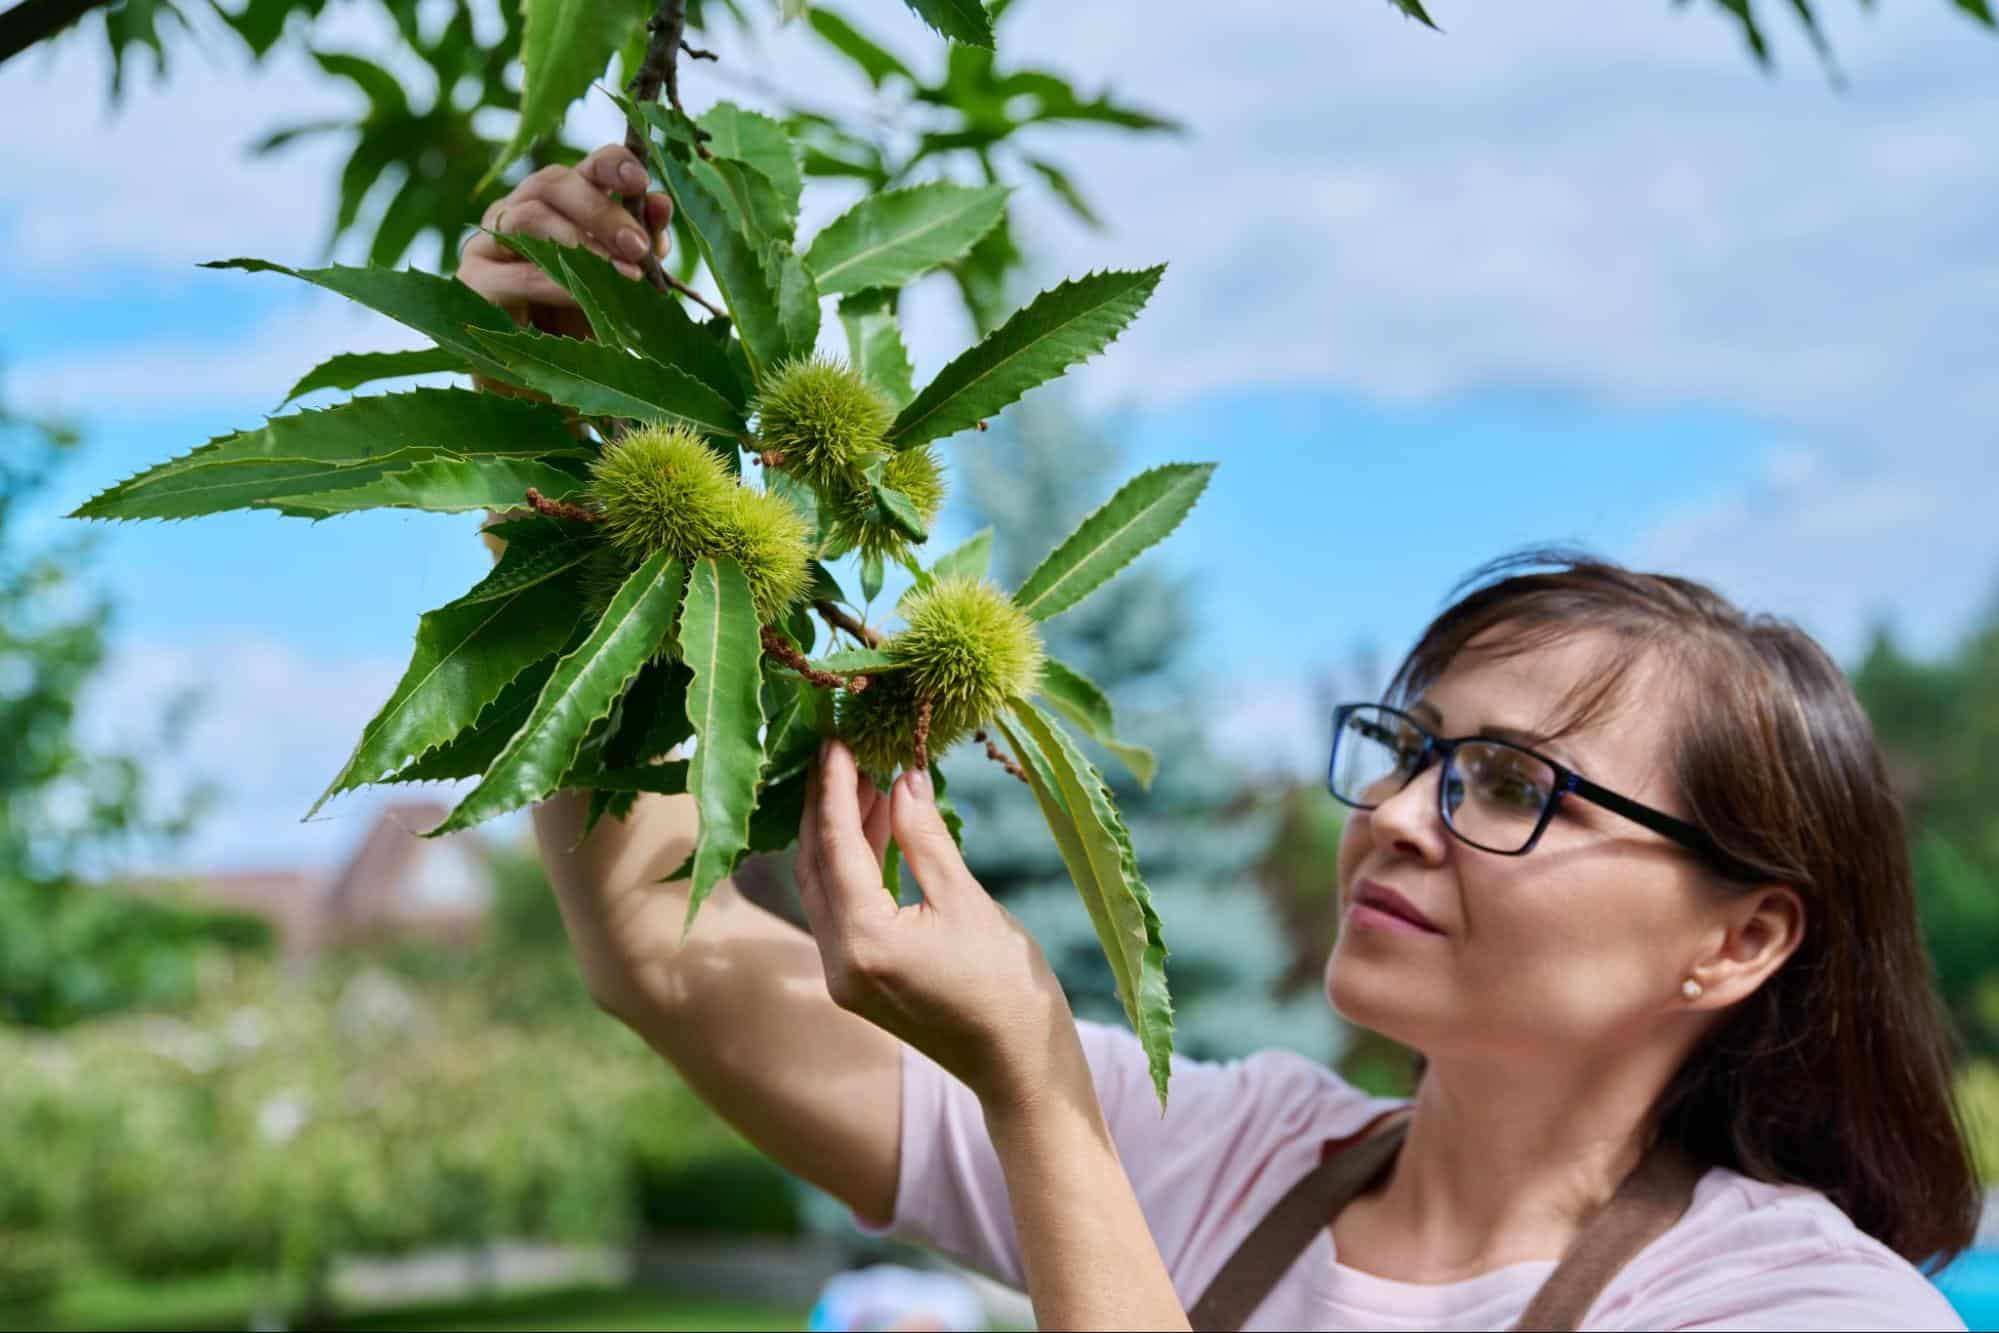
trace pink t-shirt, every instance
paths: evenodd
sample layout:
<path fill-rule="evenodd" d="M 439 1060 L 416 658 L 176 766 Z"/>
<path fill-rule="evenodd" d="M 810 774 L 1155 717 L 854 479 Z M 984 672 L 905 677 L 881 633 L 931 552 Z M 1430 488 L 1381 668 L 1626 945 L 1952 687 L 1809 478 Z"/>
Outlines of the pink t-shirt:
<path fill-rule="evenodd" d="M 1323 1066 L 1288 1052 L 1271 1051 L 1225 1064 L 1174 1059 L 1168 1112 L 1161 1118 L 1138 1040 L 1124 1029 L 1084 1022 L 1078 1025 L 1107 1123 L 1178 1294 L 1190 1307 L 1256 1222 L 1317 1162 L 1324 1142 L 1353 1134 L 1395 1102 L 1369 1098 Z M 1614 1278 L 1583 1323 L 1587 1329 L 1918 1330 L 1965 1328 L 1951 1306 L 1915 1268 L 1857 1228 L 1828 1199 L 1809 1189 L 1767 1185 L 1718 1167 L 1703 1176 L 1687 1215 Z M 975 1096 L 932 1062 L 906 1048 L 903 1060 L 901 1164 L 894 1219 L 881 1233 L 939 1250 L 1003 1282 L 1022 1284 L 1019 1248 L 999 1166 Z M 1323 1230 L 1244 1326 L 1251 1329 L 1509 1329 L 1555 1266 L 1551 1261 L 1513 1264 L 1465 1281 L 1431 1285 L 1386 1280 L 1339 1264 L 1329 1228 Z"/>

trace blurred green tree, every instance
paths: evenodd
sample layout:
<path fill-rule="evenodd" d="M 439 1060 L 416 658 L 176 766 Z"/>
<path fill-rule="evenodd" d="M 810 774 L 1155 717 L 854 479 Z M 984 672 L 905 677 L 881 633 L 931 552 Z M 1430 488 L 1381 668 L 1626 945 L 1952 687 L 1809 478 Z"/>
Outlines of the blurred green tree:
<path fill-rule="evenodd" d="M 1888 627 L 1878 628 L 1852 680 L 1873 722 L 1895 786 L 1907 809 L 1921 914 L 1939 988 L 1973 1054 L 1999 1056 L 1999 810 L 1989 797 L 1999 786 L 1999 602 L 1954 649 L 1933 662 L 1918 661 L 1905 653 Z"/>
<path fill-rule="evenodd" d="M 211 949 L 267 949 L 269 929 L 253 918 L 177 904 L 166 897 L 133 897 L 88 882 L 109 851 L 170 842 L 185 833 L 204 801 L 198 790 L 166 809 L 148 794 L 143 754 L 92 752 L 77 734 L 78 702 L 103 664 L 110 605 L 85 593 L 76 571 L 87 561 L 87 541 L 36 547 L 25 532 L 27 503 L 47 486 L 77 443 L 74 432 L 0 409 L 0 737 L 0 933 L 0 1023 L 53 1027 L 129 1006 L 183 1001 L 192 994 L 198 960 Z M 188 717 L 185 700 L 161 719 L 160 745 L 172 745 Z"/>
<path fill-rule="evenodd" d="M 1226 1058 L 1277 1045 L 1329 1061 L 1339 1053 L 1342 1028 L 1317 993 L 1279 994 L 1294 953 L 1283 922 L 1256 883 L 1256 866 L 1272 836 L 1270 815 L 1245 799 L 1246 778 L 1211 749 L 1200 713 L 1184 703 L 1200 686 L 1188 646 L 1196 642 L 1194 587 L 1155 564 L 1141 564 L 1085 604 L 1045 625 L 1049 651 L 1100 684 L 1120 711 L 1123 735 L 1156 751 L 1160 773 L 1148 791 L 1115 757 L 1096 749 L 1091 756 L 1113 788 L 1163 920 L 1188 924 L 1168 935 L 1167 971 L 1176 1006 L 1176 1050 L 1197 1058 Z M 1008 538 L 995 544 L 991 576 L 1006 586 L 1017 585 L 1037 559 L 1109 493 L 1117 473 L 1117 450 L 1052 394 L 1022 402 L 993 428 L 1000 438 L 982 437 L 953 460 L 965 486 L 964 509 L 973 525 L 988 524 Z M 1116 1023 L 1120 1012 L 1110 972 L 1092 927 L 1049 839 L 1033 835 L 1041 819 L 1025 786 L 969 746 L 944 760 L 952 797 L 967 821 L 966 847 L 973 871 L 1035 933 L 1081 1017 Z"/>

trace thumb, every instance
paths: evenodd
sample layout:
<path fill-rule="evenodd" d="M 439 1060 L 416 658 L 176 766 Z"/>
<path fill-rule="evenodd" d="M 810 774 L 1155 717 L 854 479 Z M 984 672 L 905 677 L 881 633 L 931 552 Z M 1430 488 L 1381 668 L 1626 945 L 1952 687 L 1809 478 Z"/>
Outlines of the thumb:
<path fill-rule="evenodd" d="M 904 859 L 933 905 L 965 893 L 975 883 L 936 803 L 930 775 L 922 770 L 909 770 L 897 781 L 892 792 L 891 817 L 894 836 Z"/>

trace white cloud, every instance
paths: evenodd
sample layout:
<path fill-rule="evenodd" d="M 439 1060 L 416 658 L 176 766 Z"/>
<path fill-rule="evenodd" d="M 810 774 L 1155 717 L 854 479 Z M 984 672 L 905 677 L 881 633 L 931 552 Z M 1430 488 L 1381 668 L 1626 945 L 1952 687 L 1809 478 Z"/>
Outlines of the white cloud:
<path fill-rule="evenodd" d="M 62 417 L 88 413 L 92 420 L 150 416 L 221 406 L 275 407 L 279 398 L 309 369 L 336 353 L 396 350 L 428 346 L 428 339 L 330 294 L 311 292 L 286 300 L 249 330 L 202 337 L 168 335 L 141 342 L 118 343 L 61 355 L 26 358 L 9 369 L 8 392 L 23 408 Z M 286 282 L 282 277 L 231 274 L 238 281 Z M 430 382 L 447 382 L 447 377 L 431 377 Z"/>
<path fill-rule="evenodd" d="M 83 740 L 97 750 L 128 750 L 154 732 L 169 701 L 192 688 L 201 703 L 184 742 L 148 766 L 148 777 L 167 795 L 199 782 L 214 784 L 218 803 L 169 866 L 145 866 L 138 869 L 329 868 L 349 857 L 385 802 L 462 791 L 464 784 L 367 789 L 336 799 L 308 822 L 302 817 L 347 759 L 362 728 L 392 690 L 404 663 L 374 658 L 331 660 L 315 658 L 255 631 L 243 629 L 202 642 L 134 640 L 117 647 L 79 710 Z M 505 826 L 518 833 L 518 819 Z"/>

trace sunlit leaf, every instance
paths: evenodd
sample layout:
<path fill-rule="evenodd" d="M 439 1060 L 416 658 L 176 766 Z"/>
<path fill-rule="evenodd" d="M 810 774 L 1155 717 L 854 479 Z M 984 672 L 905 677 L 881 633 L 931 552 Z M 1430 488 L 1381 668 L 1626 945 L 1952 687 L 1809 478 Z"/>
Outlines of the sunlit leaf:
<path fill-rule="evenodd" d="M 629 683 L 644 664 L 668 639 L 685 581 L 682 565 L 662 550 L 627 577 L 584 642 L 558 660 L 529 717 L 487 771 L 482 780 L 428 837 L 459 830 L 553 794 L 571 769 L 592 725 L 608 715 Z"/>
<path fill-rule="evenodd" d="M 1075 605 L 1149 547 L 1171 534 L 1197 502 L 1214 471 L 1214 464 L 1172 464 L 1146 470 L 1125 484 L 1111 499 L 1094 512 L 1031 573 L 1014 596 L 1017 603 L 1033 618 L 1045 620 Z"/>
<path fill-rule="evenodd" d="M 826 226 L 814 239 L 804 258 L 822 294 L 836 294 L 880 287 L 897 288 L 936 266 L 959 258 L 998 222 L 1006 207 L 1007 189 L 1001 186 L 969 187 L 940 181 L 870 195 Z"/>
<path fill-rule="evenodd" d="M 1098 353 L 1121 333 L 1148 300 L 1165 269 L 1160 266 L 1136 272 L 1108 271 L 1065 283 L 1040 295 L 985 338 L 949 363 L 899 414 L 889 433 L 892 444 L 905 449 L 970 427 L 1078 363 Z"/>
<path fill-rule="evenodd" d="M 764 722 L 760 690 L 762 650 L 759 627 L 747 579 L 733 559 L 722 557 L 697 560 L 690 572 L 679 637 L 683 657 L 692 672 L 686 710 L 697 741 L 687 783 L 698 812 L 698 838 L 686 924 L 690 927 L 706 895 L 735 865 L 748 844 L 750 815 L 755 805 L 764 756 L 757 737 Z"/>
<path fill-rule="evenodd" d="M 300 379 L 281 402 L 281 406 L 314 391 L 329 389 L 347 390 L 378 381 L 437 373 L 468 373 L 470 368 L 459 354 L 439 347 L 399 351 L 338 354 L 320 364 Z"/>

